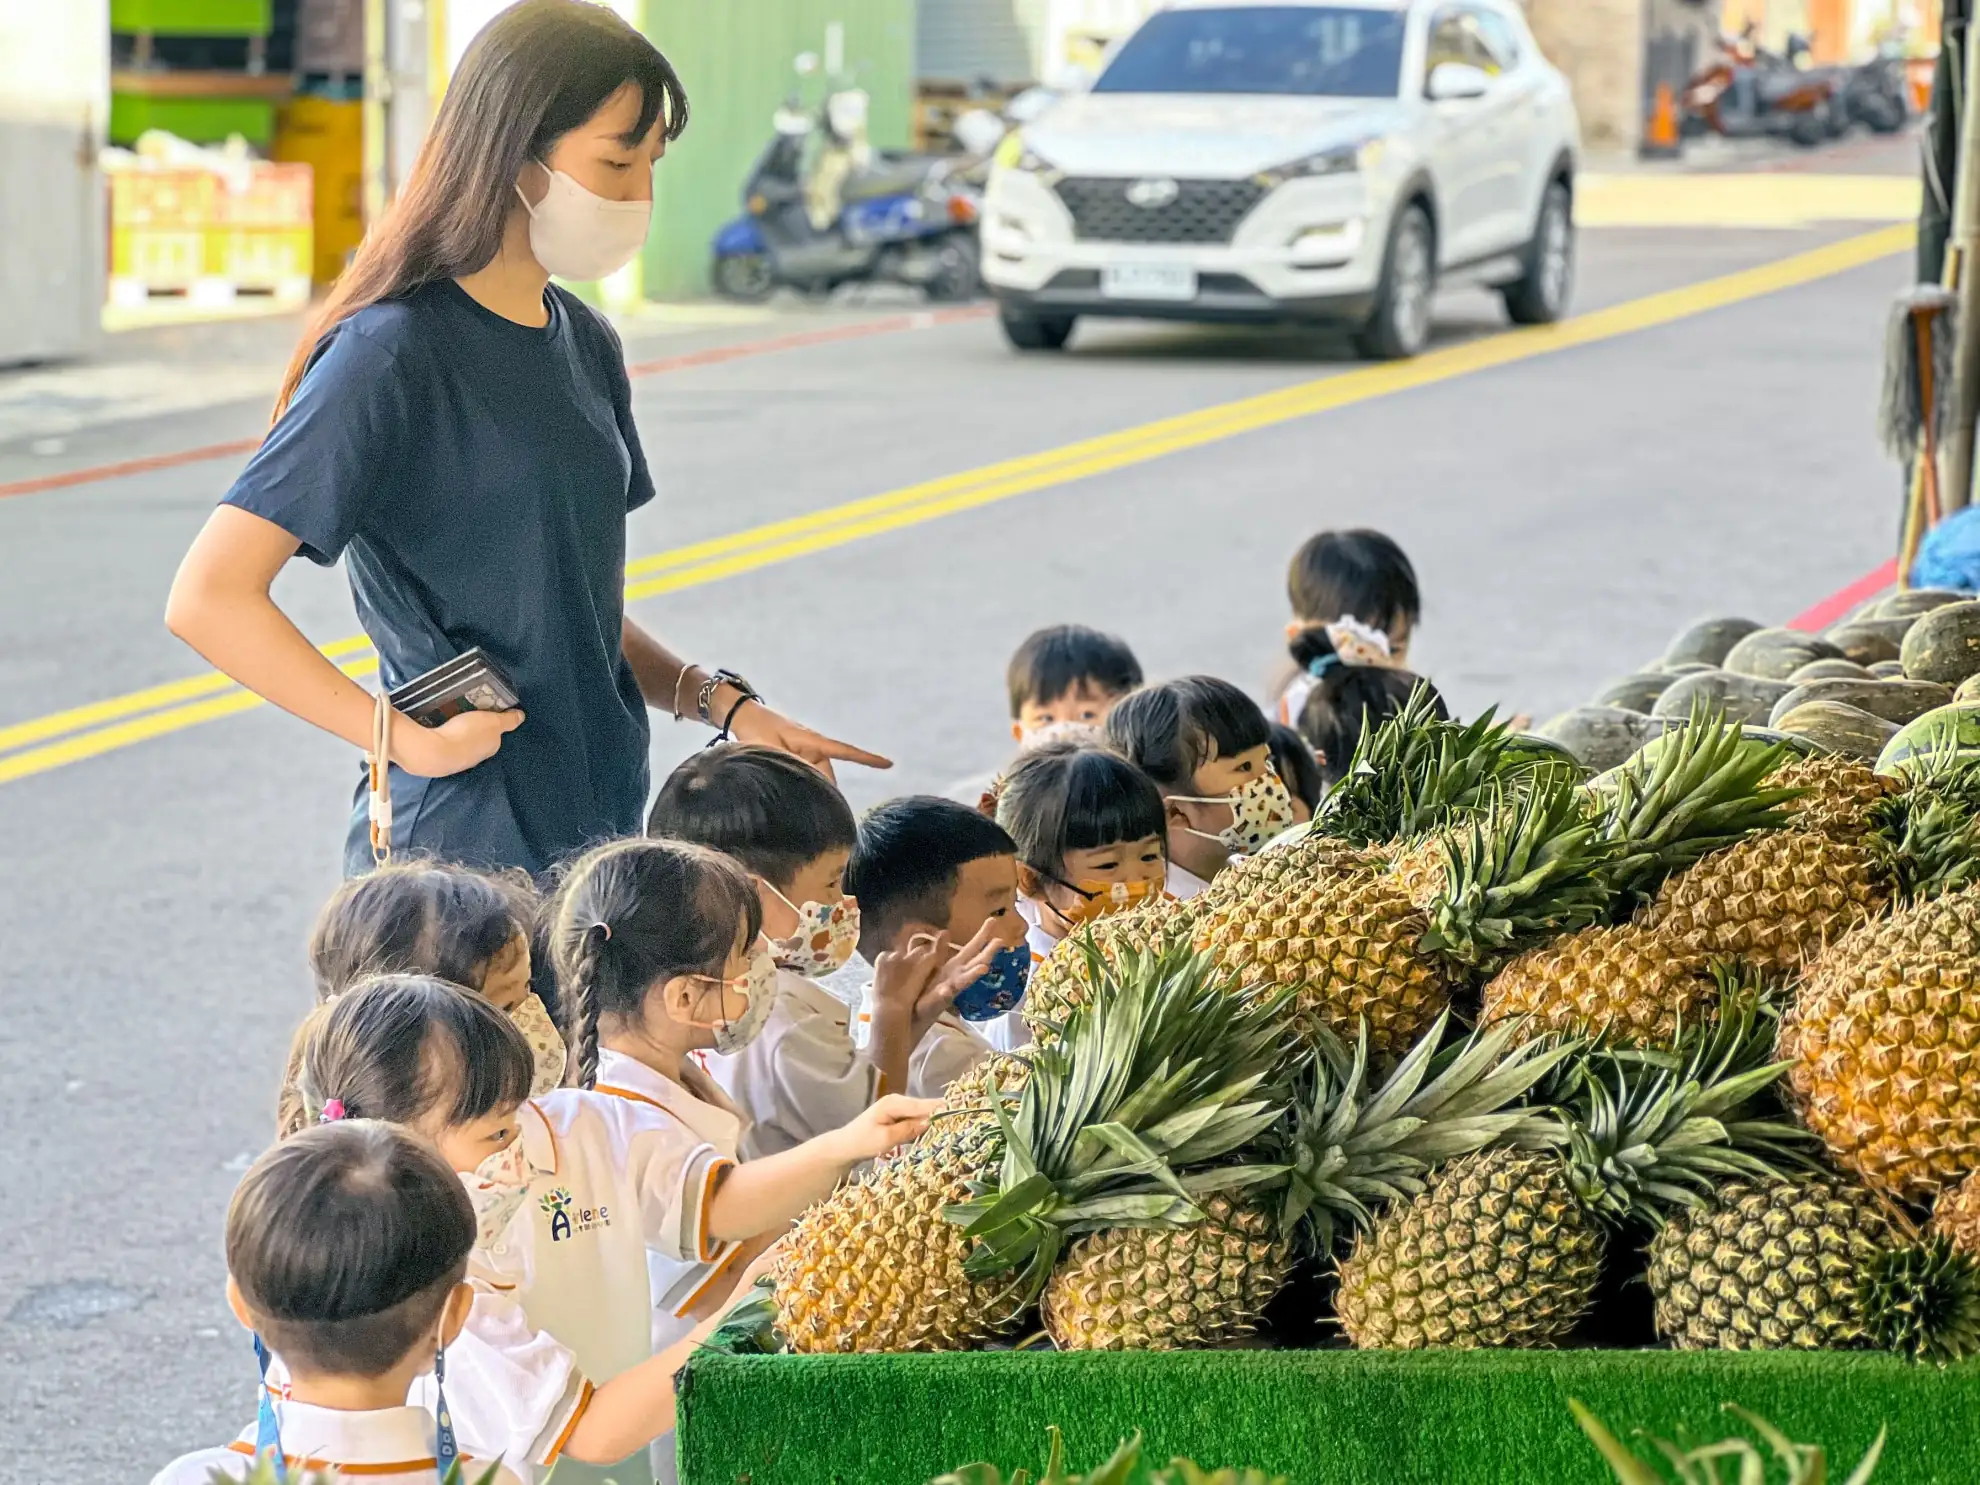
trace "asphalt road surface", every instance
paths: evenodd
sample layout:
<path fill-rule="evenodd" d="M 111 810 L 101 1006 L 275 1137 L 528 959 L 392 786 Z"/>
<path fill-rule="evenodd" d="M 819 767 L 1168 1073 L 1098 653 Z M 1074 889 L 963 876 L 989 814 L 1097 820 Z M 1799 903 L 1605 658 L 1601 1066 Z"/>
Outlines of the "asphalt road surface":
<path fill-rule="evenodd" d="M 636 570 L 634 614 L 689 656 L 741 669 L 791 714 L 897 758 L 896 770 L 844 780 L 855 806 L 990 770 L 1004 758 L 1003 662 L 1030 628 L 1073 619 L 1124 633 L 1154 676 L 1209 670 L 1260 689 L 1278 657 L 1286 558 L 1315 529 L 1372 523 L 1397 537 L 1419 564 L 1427 605 L 1415 659 L 1466 713 L 1493 702 L 1545 716 L 1659 652 L 1668 635 L 1702 612 L 1783 621 L 1888 557 L 1898 481 L 1871 438 L 1885 307 L 1910 270 L 1901 235 L 1841 224 L 1796 231 L 1612 230 L 1586 233 L 1575 333 L 1510 341 L 1494 299 L 1448 295 L 1437 350 L 1413 367 L 1368 370 L 1328 337 L 1129 325 L 1087 327 L 1066 357 L 1017 357 L 981 316 L 678 368 L 636 381 L 635 407 L 663 497 L 633 519 L 632 553 L 678 555 Z M 229 711 L 224 690 L 166 697 L 22 732 L 34 720 L 203 673 L 159 623 L 173 566 L 241 459 L 234 455 L 0 499 L 0 1142 L 15 1176 L 0 1265 L 0 1481 L 141 1480 L 177 1451 L 226 1439 L 252 1415 L 253 1356 L 222 1304 L 221 1221 L 230 1186 L 271 1134 L 273 1092 L 289 1032 L 309 1004 L 301 950 L 312 914 L 334 883 L 355 761 L 348 749 L 265 707 Z M 60 445 L 0 437 L 0 482 L 256 435 L 264 398 L 125 422 L 70 423 Z M 321 642 L 356 634 L 342 577 L 298 565 L 279 596 Z M 712 328 L 630 348 L 631 358 L 743 343 L 789 326 Z M 656 776 L 700 739 L 662 719 L 655 724 Z M 817 512 L 829 517 L 697 554 L 679 548 Z M 838 507 L 898 491 L 899 500 L 847 514 Z"/>

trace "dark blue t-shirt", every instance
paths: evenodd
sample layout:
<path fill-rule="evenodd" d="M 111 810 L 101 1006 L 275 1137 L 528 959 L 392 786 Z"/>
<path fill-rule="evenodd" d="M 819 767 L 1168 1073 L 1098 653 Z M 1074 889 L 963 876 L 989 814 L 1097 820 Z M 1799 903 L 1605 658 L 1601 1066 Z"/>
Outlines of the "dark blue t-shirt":
<path fill-rule="evenodd" d="M 529 328 L 493 314 L 449 279 L 362 311 L 338 326 L 319 348 L 292 402 L 225 499 L 284 528 L 323 566 L 345 559 L 359 617 L 380 655 L 382 684 L 391 689 L 479 644 L 514 683 L 527 719 L 487 762 L 451 778 L 424 780 L 393 770 L 394 849 L 537 873 L 591 841 L 638 831 L 648 782 L 646 708 L 621 648 L 626 515 L 655 494 L 634 426 L 620 341 L 605 319 L 556 285 L 547 291 L 548 326 Z M 370 866 L 365 786 L 360 779 L 346 852 L 347 871 Z"/>

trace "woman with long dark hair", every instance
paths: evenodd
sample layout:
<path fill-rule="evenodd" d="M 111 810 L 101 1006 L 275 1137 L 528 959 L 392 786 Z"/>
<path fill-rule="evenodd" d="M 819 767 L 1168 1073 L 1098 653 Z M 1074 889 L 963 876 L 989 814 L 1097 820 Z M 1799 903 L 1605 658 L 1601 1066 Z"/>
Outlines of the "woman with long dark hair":
<path fill-rule="evenodd" d="M 730 727 L 739 739 L 786 749 L 829 771 L 833 759 L 885 768 L 886 760 L 812 732 L 755 701 L 745 681 L 683 662 L 623 614 L 626 515 L 655 494 L 633 419 L 620 342 L 607 321 L 549 278 L 599 279 L 627 264 L 643 245 L 652 210 L 652 170 L 688 121 L 687 96 L 666 57 L 614 12 L 582 0 L 524 0 L 494 19 L 467 50 L 409 178 L 310 324 L 281 388 L 272 430 L 184 558 L 167 606 L 169 629 L 252 692 L 361 748 L 374 738 L 374 698 L 316 649 L 270 598 L 272 580 L 297 552 L 324 566 L 345 558 L 358 614 L 380 657 L 380 685 L 389 690 L 479 645 L 516 687 L 518 710 L 464 713 L 429 731 L 402 718 L 390 727 L 394 849 L 539 872 L 590 841 L 639 831 L 647 786 L 648 706 Z M 362 788 L 345 849 L 347 871 L 363 870 L 372 857 Z"/>

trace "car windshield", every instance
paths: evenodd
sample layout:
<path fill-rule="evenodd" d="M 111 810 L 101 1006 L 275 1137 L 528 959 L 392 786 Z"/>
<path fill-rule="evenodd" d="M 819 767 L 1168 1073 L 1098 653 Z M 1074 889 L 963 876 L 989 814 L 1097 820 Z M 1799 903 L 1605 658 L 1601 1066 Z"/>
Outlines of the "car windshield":
<path fill-rule="evenodd" d="M 1092 89 L 1102 93 L 1176 93 L 1329 96 L 1365 98 L 1395 97 L 1399 90 L 1405 14 L 1397 10 L 1324 7 L 1260 6 L 1158 12 L 1127 40 Z"/>

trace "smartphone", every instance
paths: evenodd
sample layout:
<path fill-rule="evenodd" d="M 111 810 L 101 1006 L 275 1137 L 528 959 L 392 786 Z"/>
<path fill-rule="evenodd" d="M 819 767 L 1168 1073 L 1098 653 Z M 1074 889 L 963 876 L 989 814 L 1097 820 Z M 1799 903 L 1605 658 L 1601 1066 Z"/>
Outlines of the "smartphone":
<path fill-rule="evenodd" d="M 520 701 L 511 683 L 479 645 L 389 692 L 389 699 L 393 708 L 426 728 L 435 728 L 468 710 L 501 711 L 515 708 Z"/>

